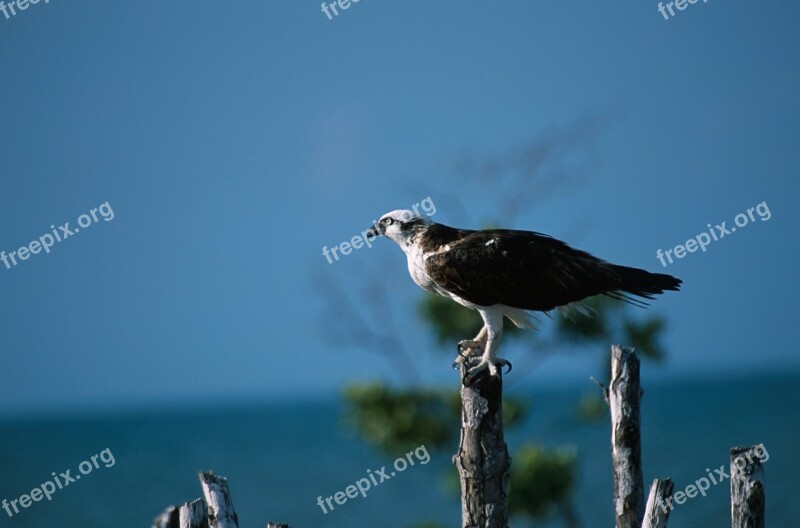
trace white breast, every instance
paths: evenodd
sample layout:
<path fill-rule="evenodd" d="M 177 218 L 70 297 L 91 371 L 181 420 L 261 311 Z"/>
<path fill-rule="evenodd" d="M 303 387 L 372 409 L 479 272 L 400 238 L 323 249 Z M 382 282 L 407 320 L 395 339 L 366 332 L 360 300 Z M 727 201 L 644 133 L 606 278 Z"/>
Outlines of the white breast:
<path fill-rule="evenodd" d="M 427 291 L 437 292 L 437 288 L 425 269 L 425 262 L 427 255 L 422 253 L 415 245 L 408 248 L 407 255 L 407 262 L 409 273 L 416 284 Z"/>
<path fill-rule="evenodd" d="M 450 293 L 436 284 L 431 278 L 427 272 L 426 267 L 426 260 L 431 256 L 439 252 L 445 251 L 449 251 L 450 247 L 446 245 L 435 252 L 422 253 L 417 246 L 410 246 L 406 252 L 409 273 L 416 284 L 427 291 L 451 298 L 457 302 L 466 305 L 465 301 Z"/>
<path fill-rule="evenodd" d="M 427 258 L 437 253 L 450 250 L 449 245 L 445 245 L 435 252 L 422 253 L 416 246 L 409 247 L 406 251 L 409 273 L 416 284 L 427 291 L 438 294 L 451 299 L 461 305 L 471 309 L 479 309 L 480 307 L 437 285 L 430 277 L 427 272 L 425 264 Z"/>

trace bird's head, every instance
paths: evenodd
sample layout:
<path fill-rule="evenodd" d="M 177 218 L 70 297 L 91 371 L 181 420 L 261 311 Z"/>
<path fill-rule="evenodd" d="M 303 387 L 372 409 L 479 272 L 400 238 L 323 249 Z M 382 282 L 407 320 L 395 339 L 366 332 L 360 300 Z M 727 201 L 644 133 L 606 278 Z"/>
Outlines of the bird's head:
<path fill-rule="evenodd" d="M 409 210 L 395 210 L 383 215 L 377 223 L 370 228 L 370 233 L 374 236 L 384 236 L 392 240 L 396 243 L 405 251 L 415 235 L 424 230 L 431 222 L 413 211 Z"/>

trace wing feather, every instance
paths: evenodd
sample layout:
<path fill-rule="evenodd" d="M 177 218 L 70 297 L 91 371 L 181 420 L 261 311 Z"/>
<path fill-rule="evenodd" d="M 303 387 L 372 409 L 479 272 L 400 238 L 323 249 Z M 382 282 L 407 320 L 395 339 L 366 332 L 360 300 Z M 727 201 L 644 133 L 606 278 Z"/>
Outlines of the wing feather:
<path fill-rule="evenodd" d="M 500 304 L 527 310 L 547 311 L 591 296 L 620 289 L 623 281 L 612 265 L 549 236 L 534 232 L 507 230 L 485 230 L 471 232 L 459 240 L 449 242 L 449 250 L 430 255 L 426 261 L 426 271 L 438 286 L 474 304 L 485 306 Z"/>

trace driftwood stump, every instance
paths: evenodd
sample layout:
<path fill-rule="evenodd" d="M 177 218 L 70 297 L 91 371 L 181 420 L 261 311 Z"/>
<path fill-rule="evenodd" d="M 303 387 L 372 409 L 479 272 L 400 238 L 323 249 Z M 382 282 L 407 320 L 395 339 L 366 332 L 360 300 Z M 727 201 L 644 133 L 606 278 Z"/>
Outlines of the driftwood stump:
<path fill-rule="evenodd" d="M 644 509 L 644 487 L 641 463 L 640 412 L 640 400 L 642 393 L 640 383 L 640 362 L 633 349 L 616 345 L 612 347 L 611 379 L 609 388 L 605 392 L 610 409 L 612 434 L 611 442 L 614 482 L 614 502 L 616 526 L 620 528 L 639 528 L 642 524 Z"/>
<path fill-rule="evenodd" d="M 668 500 L 672 495 L 674 485 L 671 479 L 655 479 L 652 484 L 645 509 L 644 519 L 642 524 L 642 528 L 666 528 L 669 516 L 671 512 L 671 508 L 667 507 Z"/>
<path fill-rule="evenodd" d="M 508 528 L 508 484 L 511 459 L 504 439 L 502 409 L 502 373 L 492 377 L 486 371 L 468 386 L 461 385 L 462 423 L 459 451 L 452 458 L 459 473 L 461 488 L 462 514 L 462 528 Z M 467 359 L 461 364 L 460 374 L 463 381 L 467 369 L 483 352 L 482 348 L 466 350 Z"/>
<path fill-rule="evenodd" d="M 763 444 L 750 447 L 733 447 L 730 451 L 730 477 L 732 513 L 732 528 L 765 528 L 765 504 L 764 471 L 762 460 L 766 451 Z"/>
<path fill-rule="evenodd" d="M 206 528 L 208 525 L 208 517 L 205 502 L 201 499 L 197 499 L 189 503 L 185 503 L 179 510 L 179 528 Z"/>
<path fill-rule="evenodd" d="M 230 495 L 227 479 L 211 473 L 200 472 L 200 477 L 201 485 L 208 508 L 209 526 L 212 528 L 238 528 L 238 516 L 234 509 Z"/>
<path fill-rule="evenodd" d="M 238 528 L 238 516 L 233 507 L 226 479 L 211 472 L 200 472 L 199 476 L 204 498 L 185 503 L 180 507 L 171 506 L 153 520 L 152 528 Z"/>

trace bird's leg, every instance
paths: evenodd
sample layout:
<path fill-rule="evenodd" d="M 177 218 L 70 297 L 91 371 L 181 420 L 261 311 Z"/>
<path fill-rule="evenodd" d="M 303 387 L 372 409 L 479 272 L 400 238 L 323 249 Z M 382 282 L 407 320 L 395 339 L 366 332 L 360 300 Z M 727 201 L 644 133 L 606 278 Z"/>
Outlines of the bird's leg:
<path fill-rule="evenodd" d="M 465 385 L 469 385 L 482 373 L 487 370 L 491 376 L 497 375 L 497 367 L 507 366 L 509 373 L 512 367 L 510 362 L 502 358 L 496 357 L 496 351 L 502 336 L 502 329 L 497 333 L 489 332 L 485 350 L 476 365 L 469 366 L 463 380 Z"/>
<path fill-rule="evenodd" d="M 485 323 L 475 338 L 471 340 L 463 340 L 458 343 L 457 347 L 458 355 L 455 359 L 452 366 L 457 370 L 460 364 L 467 359 L 465 352 L 470 349 L 475 348 L 484 348 L 486 338 L 488 331 L 486 324 Z"/>
<path fill-rule="evenodd" d="M 485 336 L 485 346 L 484 351 L 477 364 L 473 366 L 469 366 L 463 381 L 465 385 L 471 384 L 481 372 L 488 370 L 490 375 L 497 375 L 497 366 L 508 366 L 510 371 L 512 367 L 510 362 L 502 358 L 496 357 L 496 351 L 502 337 L 503 329 L 503 314 L 492 311 L 482 310 L 480 312 L 485 323 L 484 327 L 475 340 Z"/>

